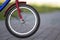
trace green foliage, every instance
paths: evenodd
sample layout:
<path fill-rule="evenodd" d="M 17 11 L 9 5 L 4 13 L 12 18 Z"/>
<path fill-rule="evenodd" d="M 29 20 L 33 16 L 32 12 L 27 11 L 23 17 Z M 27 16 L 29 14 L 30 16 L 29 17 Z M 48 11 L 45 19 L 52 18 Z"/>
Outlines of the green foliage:
<path fill-rule="evenodd" d="M 33 4 L 31 6 L 33 6 L 39 13 L 45 13 L 45 12 L 53 12 L 53 11 L 60 10 L 60 8 L 56 7 L 45 6 L 44 4 L 43 6 L 38 6 L 38 5 L 35 5 Z M 6 18 L 4 17 L 4 13 L 9 6 L 12 5 L 13 3 L 8 4 L 4 9 L 4 10 L 0 12 L 0 20 L 2 20 Z M 0 3 L 0 6 L 2 3 Z M 27 10 L 24 11 L 27 12 Z M 15 13 L 14 15 L 16 15 Z M 23 10 L 23 9 L 22 9 Z M 16 13 L 16 12 L 15 12 Z"/>
<path fill-rule="evenodd" d="M 47 6 L 43 5 L 42 6 L 32 5 L 39 13 L 51 12 L 52 12 L 60 10 L 60 8 L 56 7 Z"/>

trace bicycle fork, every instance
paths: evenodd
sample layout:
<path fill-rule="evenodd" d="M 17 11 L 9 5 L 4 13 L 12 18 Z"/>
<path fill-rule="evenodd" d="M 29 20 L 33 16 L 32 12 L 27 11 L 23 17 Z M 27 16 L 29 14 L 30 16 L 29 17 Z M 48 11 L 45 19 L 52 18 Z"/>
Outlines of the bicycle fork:
<path fill-rule="evenodd" d="M 21 11 L 19 7 L 19 3 L 18 0 L 16 0 L 16 5 L 18 13 L 19 18 L 22 19 L 23 19 L 21 13 Z"/>
<path fill-rule="evenodd" d="M 25 23 L 25 22 L 21 14 L 21 9 L 19 8 L 19 4 L 18 0 L 16 0 L 16 5 L 18 13 L 18 15 L 21 21 L 21 23 Z"/>

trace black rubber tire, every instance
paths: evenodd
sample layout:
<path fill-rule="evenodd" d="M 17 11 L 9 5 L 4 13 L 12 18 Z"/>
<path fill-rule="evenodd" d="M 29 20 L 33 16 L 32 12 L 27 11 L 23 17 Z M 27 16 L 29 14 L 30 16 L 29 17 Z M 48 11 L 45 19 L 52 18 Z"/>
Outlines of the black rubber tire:
<path fill-rule="evenodd" d="M 9 15 L 11 14 L 12 10 L 13 10 L 17 7 L 15 5 L 8 10 L 6 17 L 5 23 L 8 30 L 13 36 L 20 38 L 26 38 L 32 36 L 38 29 L 40 25 L 40 17 L 37 11 L 31 6 L 26 4 L 25 6 L 25 4 L 21 5 L 22 4 L 18 5 L 21 7 L 21 6 L 25 7 L 24 6 L 29 8 L 33 10 L 35 13 L 37 18 L 37 22 L 36 27 L 32 32 L 26 35 L 19 35 L 13 32 L 10 28 L 8 22 Z"/>

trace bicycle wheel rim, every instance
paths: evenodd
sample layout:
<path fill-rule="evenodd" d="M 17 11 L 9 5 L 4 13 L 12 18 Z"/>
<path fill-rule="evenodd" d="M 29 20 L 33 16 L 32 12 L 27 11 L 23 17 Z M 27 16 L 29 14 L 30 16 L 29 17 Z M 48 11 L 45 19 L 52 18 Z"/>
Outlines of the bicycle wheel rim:
<path fill-rule="evenodd" d="M 10 18 L 14 11 L 18 9 L 17 8 L 12 11 L 8 19 L 9 26 L 12 31 L 17 34 L 22 35 L 26 35 L 32 32 L 35 28 L 37 23 L 37 19 L 36 15 L 32 10 L 27 7 L 19 7 L 22 8 L 26 8 L 32 12 L 35 18 L 35 22 L 34 26 L 29 32 L 23 33 L 16 32 L 11 26 L 10 23 Z"/>

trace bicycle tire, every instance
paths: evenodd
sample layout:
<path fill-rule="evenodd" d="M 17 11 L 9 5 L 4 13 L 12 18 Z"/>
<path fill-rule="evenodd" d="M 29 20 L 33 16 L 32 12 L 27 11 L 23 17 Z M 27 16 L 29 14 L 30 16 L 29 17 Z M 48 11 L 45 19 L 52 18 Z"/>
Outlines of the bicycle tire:
<path fill-rule="evenodd" d="M 26 38 L 31 36 L 38 30 L 40 23 L 40 17 L 37 11 L 31 6 L 26 4 L 25 6 L 25 4 L 21 5 L 20 3 L 19 7 L 27 7 L 32 10 L 33 10 L 33 11 L 35 14 L 37 18 L 37 23 L 35 29 L 28 34 L 24 35 L 20 35 L 15 33 L 16 32 L 13 32 L 9 26 L 8 20 L 9 18 L 9 16 L 14 9 L 16 9 L 16 5 L 14 5 L 7 11 L 6 20 L 5 21 L 6 27 L 11 34 L 16 37 L 21 38 Z"/>

